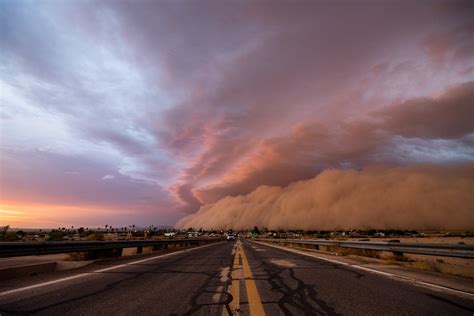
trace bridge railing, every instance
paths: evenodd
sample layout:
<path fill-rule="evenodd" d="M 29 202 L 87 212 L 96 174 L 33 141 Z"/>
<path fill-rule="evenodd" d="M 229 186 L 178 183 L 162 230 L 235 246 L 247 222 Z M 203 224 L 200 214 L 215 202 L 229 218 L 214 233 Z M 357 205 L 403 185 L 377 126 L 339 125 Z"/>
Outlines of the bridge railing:
<path fill-rule="evenodd" d="M 7 257 L 54 254 L 65 253 L 84 252 L 88 254 L 86 257 L 92 259 L 99 257 L 112 257 L 121 256 L 124 248 L 137 248 L 137 253 L 142 253 L 144 247 L 153 247 L 153 251 L 162 249 L 166 249 L 170 246 L 179 246 L 183 247 L 196 246 L 216 242 L 222 240 L 222 238 L 200 238 L 198 239 L 175 239 L 123 241 L 76 241 L 54 242 L 0 242 L 0 257 Z"/>
<path fill-rule="evenodd" d="M 432 256 L 438 256 L 464 258 L 474 258 L 474 244 L 451 244 L 429 243 L 417 243 L 389 242 L 354 241 L 326 240 L 278 239 L 259 238 L 258 240 L 260 241 L 290 245 L 310 245 L 319 250 L 319 246 L 345 248 L 349 248 L 379 251 L 384 251 L 391 252 L 398 256 L 404 253 L 411 254 L 418 254 Z"/>

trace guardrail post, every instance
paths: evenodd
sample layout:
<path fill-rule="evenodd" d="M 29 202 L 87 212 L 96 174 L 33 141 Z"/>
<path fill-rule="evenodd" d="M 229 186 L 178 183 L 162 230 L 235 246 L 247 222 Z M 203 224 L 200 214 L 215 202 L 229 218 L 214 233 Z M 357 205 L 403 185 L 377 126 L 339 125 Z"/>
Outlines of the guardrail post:
<path fill-rule="evenodd" d="M 154 247 L 153 245 L 152 251 L 157 251 L 161 249 L 161 245 L 155 245 Z"/>
<path fill-rule="evenodd" d="M 93 250 L 85 252 L 85 256 L 84 256 L 86 260 L 91 260 L 101 258 L 114 257 L 118 257 L 122 256 L 123 250 L 123 248 L 114 248 L 116 249 L 111 249 Z"/>
<path fill-rule="evenodd" d="M 137 248 L 137 252 L 135 253 L 139 254 L 143 253 L 143 247 L 142 246 L 138 246 Z"/>
<path fill-rule="evenodd" d="M 405 259 L 404 254 L 402 252 L 398 251 L 394 251 L 392 252 L 395 259 L 395 260 L 400 261 L 404 261 Z"/>
<path fill-rule="evenodd" d="M 94 251 L 86 251 L 88 252 L 84 252 L 84 260 L 92 260 L 97 258 L 97 257 Z"/>

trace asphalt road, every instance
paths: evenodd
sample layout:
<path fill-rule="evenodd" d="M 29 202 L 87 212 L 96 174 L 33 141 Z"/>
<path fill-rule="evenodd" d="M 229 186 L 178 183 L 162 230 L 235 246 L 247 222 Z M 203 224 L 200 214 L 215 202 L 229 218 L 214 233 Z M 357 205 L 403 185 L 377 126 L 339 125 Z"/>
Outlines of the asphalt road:
<path fill-rule="evenodd" d="M 76 270 L 27 278 L 8 283 L 0 284 L 0 315 L 192 315 L 226 315 L 230 313 L 244 315 L 449 315 L 473 315 L 474 302 L 469 300 L 423 288 L 368 272 L 363 272 L 347 267 L 247 241 L 223 242 L 172 254 L 156 254 L 130 259 L 104 261 Z"/>

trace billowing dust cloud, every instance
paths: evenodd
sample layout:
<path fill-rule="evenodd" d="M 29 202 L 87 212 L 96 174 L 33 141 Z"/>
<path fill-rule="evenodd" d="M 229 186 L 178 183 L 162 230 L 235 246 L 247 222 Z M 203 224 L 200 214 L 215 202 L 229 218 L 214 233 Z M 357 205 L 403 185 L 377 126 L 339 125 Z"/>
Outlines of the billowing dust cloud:
<path fill-rule="evenodd" d="M 255 225 L 268 228 L 328 230 L 339 229 L 413 229 L 466 230 L 474 228 L 474 162 L 460 166 L 443 167 L 431 165 L 417 165 L 405 167 L 370 167 L 360 171 L 348 170 L 326 170 L 312 179 L 295 182 L 285 187 L 269 186 L 261 186 L 249 194 L 233 197 L 228 196 L 215 203 L 202 206 L 197 213 L 187 216 L 178 222 L 177 227 L 184 228 L 191 227 L 209 229 L 234 229 L 251 228 Z"/>

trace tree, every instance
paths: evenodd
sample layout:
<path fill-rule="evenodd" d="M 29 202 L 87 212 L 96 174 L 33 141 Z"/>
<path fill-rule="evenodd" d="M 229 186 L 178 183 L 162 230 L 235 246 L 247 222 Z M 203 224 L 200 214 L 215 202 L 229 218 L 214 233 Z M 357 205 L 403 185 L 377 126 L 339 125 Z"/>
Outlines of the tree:
<path fill-rule="evenodd" d="M 7 234 L 10 227 L 10 225 L 7 225 L 0 228 L 0 236 L 3 241 L 6 241 Z"/>
<path fill-rule="evenodd" d="M 258 227 L 256 226 L 255 225 L 252 232 L 258 235 L 259 233 L 260 235 L 260 231 Z"/>

